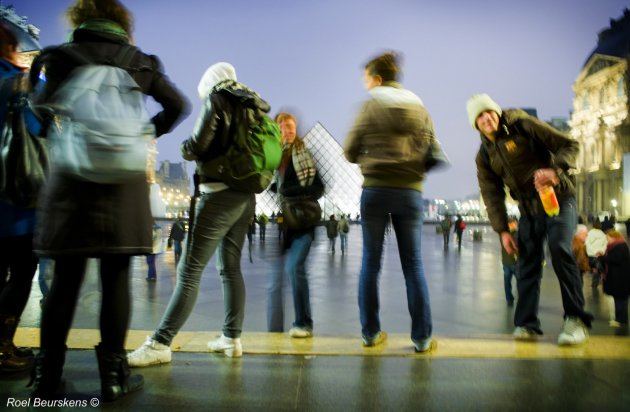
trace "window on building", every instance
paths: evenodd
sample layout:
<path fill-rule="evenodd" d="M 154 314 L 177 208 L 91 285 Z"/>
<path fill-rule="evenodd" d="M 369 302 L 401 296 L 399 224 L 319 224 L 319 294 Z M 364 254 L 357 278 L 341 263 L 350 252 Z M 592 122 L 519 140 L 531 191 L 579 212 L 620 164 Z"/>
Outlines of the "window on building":
<path fill-rule="evenodd" d="M 618 80 L 617 95 L 619 97 L 623 97 L 624 95 L 624 78 L 623 76 Z"/>
<path fill-rule="evenodd" d="M 588 93 L 584 93 L 583 98 L 583 110 L 588 110 L 589 108 L 589 104 Z"/>

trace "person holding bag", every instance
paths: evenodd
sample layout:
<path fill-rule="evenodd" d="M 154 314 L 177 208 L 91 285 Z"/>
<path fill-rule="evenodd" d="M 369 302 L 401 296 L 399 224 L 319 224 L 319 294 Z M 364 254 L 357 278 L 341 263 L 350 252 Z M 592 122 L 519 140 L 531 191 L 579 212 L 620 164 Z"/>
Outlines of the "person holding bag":
<path fill-rule="evenodd" d="M 290 280 L 293 292 L 295 320 L 288 334 L 293 338 L 307 338 L 313 336 L 313 322 L 311 312 L 309 284 L 306 269 L 306 262 L 315 234 L 315 227 L 321 218 L 321 209 L 317 200 L 323 195 L 324 185 L 319 177 L 313 157 L 305 146 L 304 141 L 297 136 L 297 121 L 294 115 L 282 111 L 275 118 L 282 132 L 283 152 L 281 163 L 276 175 L 276 182 L 272 185 L 271 190 L 277 192 L 284 219 L 285 234 L 284 239 L 284 249 L 285 253 L 283 265 L 277 272 L 272 273 L 268 289 L 268 323 L 270 331 L 283 331 L 282 285 L 285 273 Z"/>
<path fill-rule="evenodd" d="M 4 187 L 0 197 L 0 282 L 0 374 L 28 370 L 32 367 L 34 356 L 32 350 L 15 347 L 13 340 L 20 318 L 30 295 L 32 280 L 37 268 L 38 260 L 33 251 L 32 243 L 35 224 L 35 208 L 15 205 Z M 25 91 L 20 89 L 26 69 L 18 65 L 18 39 L 5 25 L 0 24 L 0 129 L 6 132 L 0 136 L 1 144 L 7 138 L 24 139 L 31 136 L 11 134 L 13 126 L 8 118 L 9 111 L 14 110 L 12 116 L 20 116 L 17 122 L 22 122 L 23 132 L 27 133 L 26 126 L 33 133 L 39 133 L 40 124 L 28 107 L 17 108 L 20 99 L 25 99 Z M 29 197 L 36 198 L 37 193 L 30 193 Z M 7 179 L 6 175 L 1 179 Z"/>
<path fill-rule="evenodd" d="M 130 318 L 131 302 L 129 279 L 131 256 L 152 254 L 152 218 L 147 177 L 141 175 L 120 183 L 100 183 L 80 179 L 51 167 L 50 177 L 42 193 L 34 250 L 41 256 L 51 257 L 56 265 L 50 293 L 43 308 L 41 324 L 41 348 L 36 358 L 32 379 L 33 388 L 32 397 L 47 398 L 58 396 L 63 392 L 62 375 L 66 352 L 66 342 L 73 318 L 88 258 L 99 258 L 102 295 L 100 314 L 101 341 L 95 348 L 100 372 L 102 401 L 113 401 L 143 387 L 143 376 L 130 374 L 124 346 Z M 35 102 L 42 106 L 50 105 L 55 93 L 82 63 L 69 59 L 63 51 L 68 48 L 99 63 L 116 61 L 117 56 L 133 49 L 135 57 L 123 69 L 131 75 L 144 94 L 152 97 L 162 109 L 151 118 L 157 136 L 169 133 L 189 112 L 189 102 L 163 72 L 162 65 L 156 56 L 149 55 L 132 45 L 131 33 L 133 19 L 131 13 L 117 0 L 76 0 L 65 12 L 72 29 L 70 43 L 45 49 L 34 61 L 30 83 L 38 84 L 41 69 L 45 70 L 46 82 Z M 52 128 L 51 123 L 44 123 L 45 128 Z"/>

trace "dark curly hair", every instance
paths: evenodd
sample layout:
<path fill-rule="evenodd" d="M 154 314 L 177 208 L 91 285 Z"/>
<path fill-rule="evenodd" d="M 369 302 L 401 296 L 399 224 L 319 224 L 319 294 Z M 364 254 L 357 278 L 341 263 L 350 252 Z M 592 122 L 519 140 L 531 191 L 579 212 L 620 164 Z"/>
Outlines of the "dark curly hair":
<path fill-rule="evenodd" d="M 380 76 L 384 82 L 391 81 L 397 81 L 400 75 L 401 71 L 399 63 L 399 53 L 391 51 L 373 58 L 365 66 L 365 70 L 372 76 Z"/>
<path fill-rule="evenodd" d="M 86 21 L 93 19 L 105 19 L 113 21 L 118 24 L 130 35 L 133 29 L 133 17 L 129 10 L 117 0 L 76 0 L 75 4 L 68 8 L 66 12 L 66 17 L 71 25 L 75 28 L 79 26 Z"/>

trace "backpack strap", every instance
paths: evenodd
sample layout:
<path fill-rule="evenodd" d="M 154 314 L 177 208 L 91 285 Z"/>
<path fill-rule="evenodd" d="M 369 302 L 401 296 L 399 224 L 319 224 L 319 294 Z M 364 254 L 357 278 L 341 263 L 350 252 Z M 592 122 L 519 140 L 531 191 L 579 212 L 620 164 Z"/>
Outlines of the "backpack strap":
<path fill-rule="evenodd" d="M 91 58 L 91 57 L 79 51 L 75 47 L 69 46 L 59 47 L 58 50 L 70 58 L 79 65 L 98 64 L 106 64 L 116 66 L 126 70 L 130 70 L 130 65 L 138 52 L 137 48 L 129 45 L 124 48 L 118 55 L 111 59 L 109 57 L 107 60 L 100 62 Z"/>

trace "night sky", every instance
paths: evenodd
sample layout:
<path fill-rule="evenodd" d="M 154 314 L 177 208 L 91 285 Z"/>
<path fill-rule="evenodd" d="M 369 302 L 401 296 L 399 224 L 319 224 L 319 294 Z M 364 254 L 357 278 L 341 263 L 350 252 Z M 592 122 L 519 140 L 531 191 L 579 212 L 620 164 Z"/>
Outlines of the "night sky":
<path fill-rule="evenodd" d="M 453 164 L 448 170 L 431 173 L 425 183 L 425 197 L 457 199 L 478 191 L 474 159 L 479 143 L 478 134 L 468 125 L 465 104 L 470 95 L 481 92 L 489 93 L 502 107 L 534 107 L 543 121 L 558 116 L 568 118 L 572 107 L 572 86 L 591 51 L 596 47 L 598 33 L 609 26 L 611 18 L 619 18 L 630 4 L 629 0 L 535 0 L 521 1 L 487 0 L 416 1 L 412 0 L 211 0 L 130 0 L 123 2 L 135 16 L 134 41 L 143 51 L 160 56 L 167 74 L 193 102 L 193 113 L 170 134 L 161 137 L 158 144 L 159 160 L 181 161 L 178 145 L 191 133 L 200 105 L 196 92 L 198 80 L 208 66 L 219 61 L 227 61 L 235 66 L 239 80 L 259 92 L 271 105 L 273 114 L 286 107 L 299 115 L 300 132 L 305 134 L 318 120 L 339 142 L 343 141 L 361 102 L 367 96 L 362 84 L 362 68 L 370 58 L 383 51 L 393 49 L 404 54 L 402 84 L 420 96 L 433 118 L 437 135 Z M 40 43 L 45 46 L 64 42 L 69 30 L 62 15 L 71 2 L 59 0 L 2 1 L 5 6 L 13 4 L 17 13 L 41 29 Z"/>

